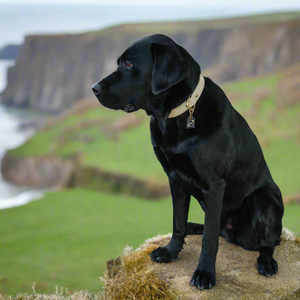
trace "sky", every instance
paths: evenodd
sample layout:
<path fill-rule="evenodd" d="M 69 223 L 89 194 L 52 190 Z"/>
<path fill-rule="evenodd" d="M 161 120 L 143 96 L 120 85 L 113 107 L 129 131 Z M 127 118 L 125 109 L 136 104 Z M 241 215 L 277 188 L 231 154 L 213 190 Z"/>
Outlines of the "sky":
<path fill-rule="evenodd" d="M 262 7 L 273 9 L 300 9 L 300 0 L 250 0 L 250 2 L 241 0 L 208 0 L 162 0 L 119 0 L 0 0 L 0 3 L 8 3 L 12 4 L 16 3 L 29 4 L 80 4 L 84 5 L 91 4 L 105 4 L 116 5 L 120 4 L 127 5 L 131 4 L 138 5 L 179 5 L 188 6 L 186 5 L 195 6 L 212 7 L 216 6 L 225 7 L 239 7 L 245 5 L 257 6 Z"/>

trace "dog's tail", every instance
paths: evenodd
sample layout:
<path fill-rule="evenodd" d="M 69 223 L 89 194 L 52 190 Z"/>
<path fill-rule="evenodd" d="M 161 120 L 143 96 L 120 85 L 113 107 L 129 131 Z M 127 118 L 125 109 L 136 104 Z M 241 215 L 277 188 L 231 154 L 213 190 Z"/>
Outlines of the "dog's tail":
<path fill-rule="evenodd" d="M 187 231 L 186 235 L 202 235 L 204 230 L 204 226 L 203 224 L 199 224 L 190 222 L 187 222 Z"/>

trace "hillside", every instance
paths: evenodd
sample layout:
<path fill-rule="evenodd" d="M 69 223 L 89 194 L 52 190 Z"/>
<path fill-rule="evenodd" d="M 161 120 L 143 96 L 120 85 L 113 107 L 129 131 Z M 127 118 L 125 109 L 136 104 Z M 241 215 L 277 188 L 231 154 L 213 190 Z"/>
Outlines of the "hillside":
<path fill-rule="evenodd" d="M 121 111 L 114 111 L 101 107 L 95 98 L 95 102 L 84 101 L 77 104 L 69 113 L 48 124 L 26 143 L 17 149 L 9 151 L 2 162 L 2 171 L 4 178 L 17 184 L 22 184 L 34 186 L 48 186 L 52 181 L 52 186 L 69 187 L 79 186 L 94 189 L 133 194 L 140 197 L 152 198 L 158 198 L 169 194 L 167 179 L 153 152 L 150 140 L 149 119 L 142 111 L 128 115 Z M 300 64 L 291 69 L 261 77 L 250 78 L 223 86 L 234 106 L 247 120 L 261 143 L 265 156 L 275 180 L 282 190 L 284 197 L 289 197 L 300 193 L 300 189 L 298 180 L 300 155 L 299 148 L 300 124 L 300 99 L 288 100 L 297 90 L 297 83 L 283 93 L 282 85 L 290 86 L 300 68 Z"/>
<path fill-rule="evenodd" d="M 10 106 L 28 107 L 42 111 L 55 113 L 67 110 L 72 104 L 81 99 L 93 97 L 91 90 L 91 85 L 108 74 L 116 68 L 116 59 L 125 48 L 135 40 L 141 37 L 155 33 L 163 33 L 168 35 L 188 50 L 200 64 L 207 74 L 212 74 L 214 79 L 219 82 L 239 79 L 248 76 L 261 75 L 288 67 L 300 62 L 300 12 L 210 21 L 201 21 L 169 23 L 131 24 L 123 25 L 84 34 L 69 35 L 27 36 L 21 48 L 15 66 L 8 71 L 8 84 L 1 96 L 1 102 Z"/>

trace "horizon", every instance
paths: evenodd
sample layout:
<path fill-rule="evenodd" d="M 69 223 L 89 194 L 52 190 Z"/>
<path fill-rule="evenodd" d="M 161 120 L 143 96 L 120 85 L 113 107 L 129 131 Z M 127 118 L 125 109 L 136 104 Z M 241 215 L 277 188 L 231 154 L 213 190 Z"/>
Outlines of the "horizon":
<path fill-rule="evenodd" d="M 256 0 L 250 4 L 238 5 L 238 1 L 234 0 L 229 0 L 221 6 L 216 5 L 222 0 L 213 0 L 203 6 L 193 0 L 185 0 L 184 2 L 196 5 L 192 7 L 188 5 L 182 6 L 183 0 L 176 1 L 176 5 L 168 5 L 169 1 L 159 3 L 155 0 L 150 2 L 146 0 L 139 2 L 139 6 L 134 4 L 137 0 L 122 1 L 118 0 L 108 3 L 107 0 L 100 0 L 95 3 L 95 0 L 84 1 L 85 5 L 83 5 L 83 1 L 69 0 L 70 1 L 51 0 L 51 4 L 46 0 L 37 1 L 35 0 L 11 0 L 0 0 L 1 9 L 0 14 L 0 48 L 9 44 L 22 44 L 25 36 L 39 34 L 79 33 L 98 30 L 123 24 L 134 23 L 143 23 L 164 22 L 212 20 L 245 17 L 258 15 L 295 12 L 300 11 L 300 0 L 296 11 L 290 4 L 296 4 L 291 0 L 287 0 L 280 8 L 275 5 L 270 6 L 270 1 L 262 3 Z M 92 9 L 97 6 L 99 9 Z M 119 9 L 115 9 L 117 4 Z M 105 6 L 105 10 L 100 8 Z M 275 4 L 279 3 L 275 0 Z"/>
<path fill-rule="evenodd" d="M 239 8 L 239 9 L 248 7 L 249 8 L 278 10 L 295 9 L 300 9 L 300 1 L 296 0 L 288 0 L 284 1 L 280 0 L 254 0 L 250 3 L 246 2 L 241 4 L 240 0 L 229 0 L 225 2 L 225 4 L 223 0 L 210 0 L 209 2 L 205 1 L 193 0 L 166 0 L 162 2 L 161 0 L 126 0 L 124 1 L 118 0 L 53 0 L 0 0 L 0 4 L 13 5 L 98 5 L 96 6 L 104 5 L 108 5 L 113 6 L 118 5 L 125 6 L 129 5 L 142 6 L 182 6 L 203 7 L 204 9 L 221 7 L 234 8 Z"/>

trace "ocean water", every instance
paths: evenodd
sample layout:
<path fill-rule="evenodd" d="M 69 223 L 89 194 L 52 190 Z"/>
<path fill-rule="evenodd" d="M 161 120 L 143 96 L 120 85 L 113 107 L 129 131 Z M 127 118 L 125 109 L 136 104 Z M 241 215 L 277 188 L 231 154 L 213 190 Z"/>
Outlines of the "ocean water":
<path fill-rule="evenodd" d="M 1 122 L 0 129 L 0 159 L 1 161 L 6 151 L 17 147 L 24 143 L 28 138 L 34 134 L 34 130 L 30 128 L 26 130 L 20 130 L 18 126 L 19 126 L 20 121 L 28 119 L 28 114 L 26 111 L 12 110 L 0 105 L 0 118 Z M 44 191 L 21 186 L 16 186 L 4 180 L 0 173 L 0 209 L 8 208 L 25 204 L 29 202 L 42 196 Z"/>
<path fill-rule="evenodd" d="M 138 6 L 122 5 L 114 6 L 104 5 L 22 5 L 0 4 L 0 48 L 11 43 L 21 44 L 23 42 L 25 35 L 40 34 L 65 33 L 76 33 L 102 29 L 106 27 L 127 23 L 167 21 L 192 20 L 222 18 L 266 12 L 276 11 L 276 7 L 262 5 L 258 6 L 250 3 L 244 3 L 240 6 L 230 7 L 228 3 L 223 6 L 213 6 L 209 3 L 205 3 L 206 6 L 200 6 L 194 7 L 188 6 Z M 6 151 L 19 146 L 27 140 L 35 131 L 34 129 L 20 130 L 19 125 L 23 121 L 37 120 L 45 117 L 36 112 L 30 112 L 25 110 L 8 108 L 0 105 L 0 161 Z M 25 204 L 34 199 L 40 198 L 43 192 L 39 190 L 33 190 L 26 187 L 17 187 L 3 180 L 0 174 L 0 209 L 11 207 Z M 0 93 L 5 88 L 6 82 L 6 74 L 7 70 L 15 61 L 0 61 Z"/>
<path fill-rule="evenodd" d="M 33 120 L 38 121 L 44 117 L 40 114 L 36 114 L 31 111 L 23 110 L 12 108 L 8 108 L 0 104 L 0 167 L 1 165 L 1 161 L 7 150 L 15 148 L 22 144 L 31 136 L 35 133 L 35 129 L 29 128 L 21 130 L 19 126 L 21 122 L 25 122 Z M 43 195 L 43 191 L 22 186 L 16 186 L 4 180 L 0 172 L 0 209 L 23 205 L 35 199 L 39 198 Z M 6 84 L 6 73 L 8 68 L 14 64 L 14 60 L 0 60 L 0 92 L 3 90 Z"/>

